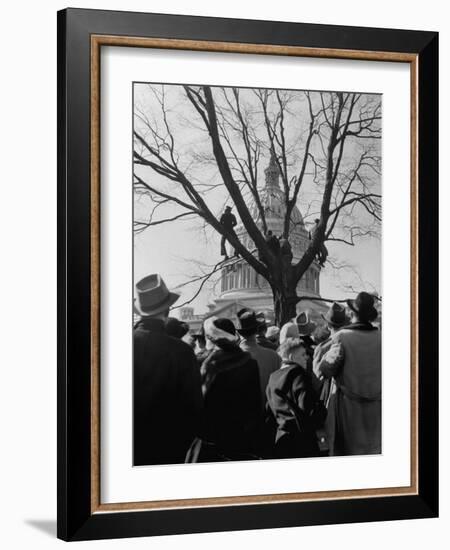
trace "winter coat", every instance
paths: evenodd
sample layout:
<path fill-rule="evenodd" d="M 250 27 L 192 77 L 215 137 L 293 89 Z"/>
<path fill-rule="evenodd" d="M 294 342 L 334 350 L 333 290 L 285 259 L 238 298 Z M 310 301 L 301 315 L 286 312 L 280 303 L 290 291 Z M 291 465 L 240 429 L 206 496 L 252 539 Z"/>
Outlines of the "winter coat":
<path fill-rule="evenodd" d="M 345 327 L 333 336 L 329 351 L 323 356 L 317 367 L 320 373 L 327 378 L 334 378 L 337 390 L 331 394 L 328 408 L 327 429 L 331 455 L 360 455 L 381 453 L 381 332 L 370 324 L 357 323 Z"/>
<path fill-rule="evenodd" d="M 241 350 L 237 344 L 222 341 L 223 349 L 215 349 L 204 362 L 201 368 L 202 386 L 204 398 L 205 424 L 203 435 L 195 441 L 188 454 L 187 462 L 207 462 L 231 460 L 247 460 L 257 458 L 258 447 L 262 424 L 262 419 L 260 403 L 260 387 L 258 367 L 256 362 L 248 353 Z"/>
<path fill-rule="evenodd" d="M 323 402 L 328 409 L 329 400 L 331 395 L 336 391 L 335 386 L 335 382 L 333 378 L 325 378 L 319 370 L 318 368 L 323 357 L 329 350 L 332 344 L 332 337 L 331 337 L 317 345 L 314 351 L 313 360 L 313 373 L 315 377 L 319 380 L 320 386 L 320 398 Z"/>
<path fill-rule="evenodd" d="M 133 446 L 134 450 L 133 465 L 164 464 L 183 463 L 188 449 L 194 438 L 201 430 L 203 401 L 200 374 L 193 350 L 185 342 L 167 335 L 164 328 L 164 321 L 156 319 L 145 319 L 138 324 L 134 331 L 133 413 Z"/>
<path fill-rule="evenodd" d="M 241 349 L 249 353 L 257 361 L 259 374 L 261 403 L 262 411 L 265 411 L 266 401 L 267 403 L 266 390 L 270 375 L 281 366 L 281 360 L 278 354 L 274 350 L 260 346 L 256 341 L 255 337 L 251 335 L 251 337 L 243 339 L 240 344 Z"/>
<path fill-rule="evenodd" d="M 323 424 L 326 413 L 319 401 L 319 397 L 313 387 L 311 376 L 304 368 L 294 362 L 283 362 L 282 368 L 276 371 L 270 376 L 267 388 L 267 404 L 269 412 L 273 415 L 276 427 L 274 456 L 278 458 L 287 458 L 316 456 L 320 455 L 317 440 L 316 430 Z"/>

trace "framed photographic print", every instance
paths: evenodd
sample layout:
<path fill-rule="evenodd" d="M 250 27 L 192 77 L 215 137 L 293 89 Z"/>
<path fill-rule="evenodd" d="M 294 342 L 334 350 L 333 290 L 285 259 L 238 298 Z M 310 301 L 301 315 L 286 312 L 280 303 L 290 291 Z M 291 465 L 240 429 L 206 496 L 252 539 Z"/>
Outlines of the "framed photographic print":
<path fill-rule="evenodd" d="M 438 35 L 430 32 L 70 9 L 58 12 L 58 299 L 58 537 L 75 540 L 431 517 L 438 515 L 437 208 Z"/>

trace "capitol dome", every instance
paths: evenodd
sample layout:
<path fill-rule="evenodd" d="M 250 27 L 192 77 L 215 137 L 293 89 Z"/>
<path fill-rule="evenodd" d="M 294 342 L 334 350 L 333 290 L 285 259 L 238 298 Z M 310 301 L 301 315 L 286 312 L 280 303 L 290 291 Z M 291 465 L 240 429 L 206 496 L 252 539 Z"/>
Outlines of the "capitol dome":
<path fill-rule="evenodd" d="M 273 313 L 273 297 L 268 282 L 243 260 L 237 262 L 232 258 L 221 268 L 220 295 L 215 301 L 216 308 L 230 301 L 238 302 L 256 310 L 260 310 Z M 260 208 L 254 199 L 249 208 L 251 214 L 259 228 L 263 231 L 263 226 L 259 208 L 263 209 L 267 227 L 278 238 L 283 232 L 284 222 L 286 211 L 284 190 L 280 186 L 280 174 L 277 164 L 276 159 L 272 156 L 266 169 L 264 186 L 258 190 Z M 302 256 L 309 244 L 309 234 L 306 228 L 300 210 L 295 206 L 291 213 L 289 241 L 291 245 L 293 254 L 293 262 L 297 262 Z M 312 298 L 321 296 L 319 283 L 320 269 L 317 263 L 313 262 L 298 284 L 297 291 L 298 295 L 308 296 Z M 236 234 L 247 249 L 257 254 L 256 248 L 248 235 L 244 226 L 240 223 L 236 228 Z"/>
<path fill-rule="evenodd" d="M 260 190 L 259 195 L 261 204 L 264 210 L 266 220 L 275 221 L 280 220 L 284 221 L 286 210 L 284 196 L 284 191 L 280 188 L 279 179 L 280 173 L 275 159 L 272 154 L 268 167 L 265 170 L 265 186 Z M 291 214 L 291 225 L 304 229 L 304 222 L 299 209 L 295 206 Z M 250 210 L 255 220 L 260 220 L 260 213 L 257 205 L 254 200 Z"/>

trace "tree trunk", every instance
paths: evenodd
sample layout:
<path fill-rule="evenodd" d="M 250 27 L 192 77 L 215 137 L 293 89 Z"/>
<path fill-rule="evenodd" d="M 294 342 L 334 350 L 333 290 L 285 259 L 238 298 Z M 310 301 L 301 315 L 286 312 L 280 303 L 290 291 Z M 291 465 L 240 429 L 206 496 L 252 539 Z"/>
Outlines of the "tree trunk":
<path fill-rule="evenodd" d="M 298 300 L 297 297 L 295 287 L 292 289 L 273 289 L 274 308 L 275 316 L 275 324 L 281 328 L 281 326 L 296 316 L 296 305 Z"/>

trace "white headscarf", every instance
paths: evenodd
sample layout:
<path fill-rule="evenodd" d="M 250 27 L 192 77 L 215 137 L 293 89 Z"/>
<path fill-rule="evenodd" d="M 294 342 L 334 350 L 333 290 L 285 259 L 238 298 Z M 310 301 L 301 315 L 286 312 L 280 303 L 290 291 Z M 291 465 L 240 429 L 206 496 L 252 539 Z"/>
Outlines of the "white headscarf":
<path fill-rule="evenodd" d="M 238 338 L 238 335 L 233 335 L 217 327 L 214 323 L 217 319 L 217 317 L 210 317 L 204 321 L 204 329 L 206 338 L 211 341 L 214 342 L 221 339 L 225 339 L 231 342 L 236 342 Z"/>
<path fill-rule="evenodd" d="M 288 338 L 299 338 L 300 335 L 297 323 L 293 322 L 294 321 L 289 321 L 283 325 L 280 331 L 280 335 L 279 339 L 280 345 Z"/>

